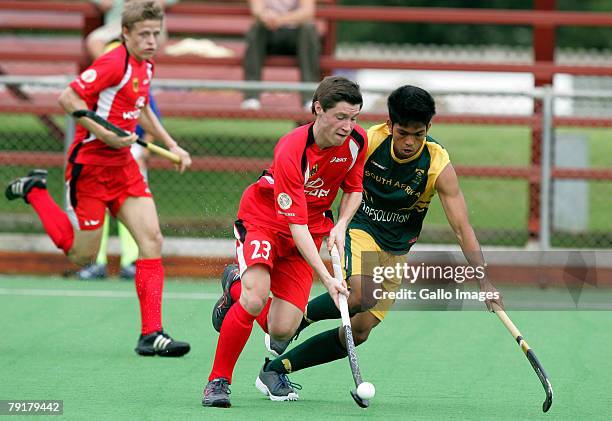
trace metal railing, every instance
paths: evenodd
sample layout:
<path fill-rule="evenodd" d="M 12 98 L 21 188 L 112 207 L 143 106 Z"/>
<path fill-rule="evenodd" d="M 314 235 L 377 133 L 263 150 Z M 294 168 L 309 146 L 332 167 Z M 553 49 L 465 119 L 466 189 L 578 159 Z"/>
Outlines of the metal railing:
<path fill-rule="evenodd" d="M 435 118 L 432 135 L 449 147 L 451 159 L 462 181 L 468 202 L 476 210 L 469 215 L 482 243 L 522 245 L 529 241 L 526 210 L 531 202 L 539 204 L 538 248 L 546 250 L 559 245 L 557 228 L 552 223 L 555 181 L 582 180 L 592 186 L 590 193 L 580 199 L 593 204 L 586 210 L 589 223 L 579 232 L 570 233 L 569 245 L 573 247 L 612 247 L 612 229 L 601 214 L 609 211 L 612 174 L 612 164 L 600 159 L 607 153 L 612 157 L 612 142 L 599 142 L 593 152 L 597 162 L 587 168 L 561 168 L 554 165 L 555 140 L 566 123 L 561 118 L 583 118 L 577 113 L 561 117 L 555 114 L 555 104 L 581 98 L 594 99 L 612 104 L 612 94 L 600 92 L 558 92 L 547 86 L 529 91 L 511 92 L 431 90 L 441 111 Z M 153 87 L 167 126 L 192 153 L 194 160 L 193 171 L 179 179 L 169 170 L 170 166 L 157 159 L 150 159 L 152 189 L 165 205 L 160 206 L 160 219 L 165 226 L 166 235 L 217 237 L 228 236 L 240 193 L 270 161 L 276 139 L 294 125 L 311 117 L 299 105 L 299 98 L 292 107 L 288 98 L 298 97 L 297 92 L 313 90 L 314 84 L 233 81 L 156 80 Z M 55 114 L 67 132 L 66 145 L 71 144 L 74 121 L 68 117 L 62 121 L 60 108 L 53 104 L 57 95 L 70 81 L 69 77 L 32 77 L 0 76 L 0 135 L 1 177 L 4 182 L 34 165 L 50 168 L 55 193 L 59 194 L 65 147 L 59 145 L 30 117 L 22 112 Z M 34 219 L 27 208 L 4 203 L 0 207 L 0 232 L 27 232 Z M 521 127 L 536 128 L 542 131 L 542 158 L 540 166 L 532 165 L 526 150 L 520 157 L 512 155 L 513 151 L 524 148 L 531 140 L 526 132 L 513 141 L 512 134 Z M 388 89 L 362 87 L 364 95 L 380 99 L 371 101 L 360 117 L 365 124 L 384 121 L 386 117 L 384 102 Z M 438 209 L 432 209 L 422 238 L 428 242 L 454 242 Z M 262 90 L 272 99 L 278 98 L 278 107 L 265 107 L 258 111 L 245 112 L 239 109 L 241 93 L 251 89 Z M 1 105 L 11 96 L 5 91 L 8 85 L 17 85 L 31 96 L 31 101 L 19 100 L 19 113 Z M 477 103 L 484 101 L 499 101 L 515 111 L 501 115 L 479 113 Z M 454 137 L 463 129 L 475 131 L 470 143 L 456 143 Z M 542 118 L 532 119 L 529 104 L 542 101 Z M 593 125 L 612 125 L 612 110 L 609 115 L 592 120 Z M 534 197 L 524 186 L 529 182 L 540 186 L 538 197 Z M 226 97 L 235 99 L 222 105 L 212 99 Z M 470 158 L 470 147 L 475 150 Z"/>

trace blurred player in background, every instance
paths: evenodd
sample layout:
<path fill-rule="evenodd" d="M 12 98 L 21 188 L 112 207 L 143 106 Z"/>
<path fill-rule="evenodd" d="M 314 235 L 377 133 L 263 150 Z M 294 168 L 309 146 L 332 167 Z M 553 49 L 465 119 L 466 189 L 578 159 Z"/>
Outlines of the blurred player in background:
<path fill-rule="evenodd" d="M 364 253 L 377 256 L 376 266 L 389 267 L 408 262 L 408 253 L 419 237 L 424 219 L 432 199 L 437 192 L 450 225 L 454 232 L 465 257 L 470 265 L 484 267 L 485 263 L 479 243 L 468 218 L 467 208 L 457 177 L 446 150 L 428 134 L 435 111 L 435 102 L 429 93 L 421 88 L 407 85 L 394 90 L 388 98 L 388 119 L 385 123 L 373 126 L 368 131 L 369 144 L 364 169 L 363 202 L 348 226 L 345 245 L 345 275 L 351 288 L 348 302 L 355 345 L 366 342 L 370 333 L 383 319 L 393 304 L 393 299 L 375 300 L 372 293 L 373 280 L 370 272 L 364 272 Z M 334 328 L 311 338 L 283 355 L 290 341 L 279 341 L 272 337 L 267 339 L 268 350 L 279 357 L 264 366 L 264 375 L 271 376 L 270 371 L 280 378 L 292 372 L 346 357 L 344 329 Z M 340 311 L 327 294 L 322 294 L 309 302 L 297 333 L 312 323 L 320 320 L 340 318 Z M 397 291 L 401 285 L 401 279 L 386 277 L 381 286 L 383 291 Z M 480 291 L 497 292 L 486 276 L 479 283 Z M 502 306 L 501 295 L 499 300 L 491 300 Z M 491 301 L 486 301 L 487 308 L 491 311 Z"/>
<path fill-rule="evenodd" d="M 93 31 L 87 39 L 88 50 L 92 57 L 96 59 L 103 53 L 107 53 L 113 49 L 121 46 L 121 15 L 119 14 L 117 23 L 113 12 L 123 10 L 123 0 L 118 0 L 99 3 L 101 8 L 107 7 L 106 3 L 113 3 L 107 14 L 112 14 L 108 19 L 108 24 L 100 28 L 100 32 Z M 120 244 L 120 265 L 119 278 L 128 280 L 134 279 L 136 270 L 135 263 L 138 256 L 138 246 L 129 231 L 121 222 L 117 220 L 117 231 Z M 84 280 L 104 279 L 108 276 L 107 267 L 107 249 L 110 227 L 110 218 L 107 217 L 104 223 L 100 246 L 95 262 L 84 267 L 76 273 L 77 278 Z M 135 142 L 131 147 L 131 152 L 138 165 L 143 176 L 147 180 L 147 166 L 148 150 Z M 147 143 L 154 142 L 153 136 L 145 132 L 139 124 L 136 129 L 136 134 Z M 160 122 L 161 116 L 153 95 L 149 91 L 149 106 Z M 97 47 L 101 41 L 107 41 L 103 51 L 99 51 Z M 163 44 L 160 39 L 158 45 Z"/>
<path fill-rule="evenodd" d="M 327 77 L 320 83 L 313 97 L 311 108 L 315 118 L 315 122 L 297 128 L 281 138 L 275 147 L 273 163 L 256 182 L 247 188 L 243 194 L 234 228 L 238 268 L 227 266 L 222 278 L 223 294 L 213 309 L 213 325 L 220 333 L 212 370 L 205 388 L 202 404 L 206 406 L 230 407 L 229 389 L 235 364 L 249 337 L 255 320 L 263 329 L 277 339 L 284 340 L 291 338 L 299 324 L 311 289 L 314 270 L 328 290 L 331 302 L 337 304 L 339 294 L 347 294 L 347 290 L 330 275 L 319 255 L 319 250 L 324 237 L 328 236 L 327 245 L 328 251 L 334 244 L 343 248 L 346 226 L 361 203 L 363 166 L 367 144 L 366 132 L 355 123 L 362 106 L 362 97 L 357 84 L 342 77 Z M 283 376 L 276 376 L 274 385 L 265 380 L 257 386 L 270 397 L 281 396 L 284 400 L 297 398 L 297 394 Z M 343 191 L 337 221 L 334 226 L 330 209 L 340 187 Z"/>
<path fill-rule="evenodd" d="M 181 356 L 189 351 L 190 344 L 173 340 L 162 328 L 161 311 L 164 271 L 161 259 L 162 238 L 155 204 L 148 186 L 128 148 L 137 140 L 137 135 L 133 133 L 126 137 L 120 137 L 84 116 L 79 119 L 74 141 L 70 148 L 65 176 L 70 207 L 69 211 L 76 219 L 76 228 L 72 225 L 69 216 L 59 208 L 46 190 L 46 170 L 33 170 L 27 176 L 16 179 L 8 185 L 5 194 L 10 201 L 21 197 L 34 208 L 51 239 L 75 264 L 86 265 L 94 260 L 98 250 L 107 208 L 129 229 L 138 244 L 139 257 L 136 263 L 135 283 L 141 311 L 141 332 L 135 351 L 141 355 Z M 133 1 L 126 5 L 122 17 L 122 45 L 99 58 L 63 91 L 59 99 L 60 104 L 68 114 L 84 109 L 94 110 L 98 114 L 129 133 L 134 131 L 138 122 L 182 159 L 178 169 L 182 172 L 192 164 L 189 154 L 179 146 L 163 127 L 148 104 L 148 95 L 154 66 L 151 60 L 157 49 L 157 38 L 161 31 L 164 11 L 153 1 Z"/>
<path fill-rule="evenodd" d="M 135 262 L 137 260 L 139 252 L 137 243 L 124 224 L 117 220 L 117 231 L 120 247 L 120 263 L 119 278 L 126 280 L 130 280 L 134 279 L 136 271 Z M 80 269 L 76 274 L 77 278 L 83 280 L 88 280 L 105 279 L 108 275 L 107 267 L 108 263 L 108 243 L 110 227 L 110 219 L 111 215 L 107 212 L 103 226 L 99 249 L 95 262 Z M 141 173 L 146 180 L 148 181 L 146 161 L 149 154 L 147 149 L 136 143 L 130 146 L 130 151 L 137 163 Z M 145 138 L 142 128 L 138 125 L 136 133 L 140 138 Z M 159 118 L 159 111 L 155 112 L 156 108 L 154 103 L 150 100 L 149 104 Z M 152 141 L 151 136 L 147 134 L 148 142 Z"/>

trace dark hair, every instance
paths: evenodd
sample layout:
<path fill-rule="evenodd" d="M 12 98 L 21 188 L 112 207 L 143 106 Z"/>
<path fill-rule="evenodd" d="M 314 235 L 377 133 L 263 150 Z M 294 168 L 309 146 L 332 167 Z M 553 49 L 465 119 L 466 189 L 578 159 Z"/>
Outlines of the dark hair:
<path fill-rule="evenodd" d="M 363 104 L 362 96 L 358 84 L 342 76 L 328 76 L 323 79 L 318 86 L 313 96 L 311 109 L 313 114 L 315 113 L 314 102 L 319 101 L 324 111 L 334 107 L 338 103 L 343 101 L 352 105 Z"/>
<path fill-rule="evenodd" d="M 121 20 L 122 27 L 127 27 L 130 31 L 136 23 L 147 20 L 156 20 L 163 21 L 164 13 L 162 9 L 158 3 L 154 1 L 138 1 L 135 0 L 126 2 L 122 15 Z"/>
<path fill-rule="evenodd" d="M 389 96 L 387 102 L 389 117 L 392 124 L 397 124 L 404 126 L 414 122 L 422 123 L 427 127 L 436 112 L 434 99 L 427 91 L 421 88 L 409 85 L 404 85 L 394 90 Z"/>

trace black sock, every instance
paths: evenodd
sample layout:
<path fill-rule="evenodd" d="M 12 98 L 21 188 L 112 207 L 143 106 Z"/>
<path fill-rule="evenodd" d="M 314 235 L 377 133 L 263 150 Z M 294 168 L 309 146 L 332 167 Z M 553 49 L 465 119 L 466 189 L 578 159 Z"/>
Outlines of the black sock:
<path fill-rule="evenodd" d="M 308 303 L 305 318 L 311 321 L 316 321 L 332 319 L 337 319 L 341 317 L 340 312 L 328 292 L 314 298 Z"/>
<path fill-rule="evenodd" d="M 297 335 L 304 329 L 309 326 L 313 323 L 313 321 L 306 319 L 305 315 L 304 315 L 296 332 Z M 297 339 L 297 336 L 296 337 Z"/>
<path fill-rule="evenodd" d="M 286 374 L 310 367 L 323 364 L 346 357 L 347 353 L 338 336 L 339 332 L 338 327 L 319 334 L 311 338 L 267 364 L 264 371 L 274 371 L 280 374 Z"/>

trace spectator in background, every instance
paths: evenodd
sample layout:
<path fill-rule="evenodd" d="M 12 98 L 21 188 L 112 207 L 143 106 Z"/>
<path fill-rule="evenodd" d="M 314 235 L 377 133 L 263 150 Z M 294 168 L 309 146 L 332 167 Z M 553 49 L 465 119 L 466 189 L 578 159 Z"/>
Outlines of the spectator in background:
<path fill-rule="evenodd" d="M 302 82 L 319 82 L 320 78 L 319 58 L 320 54 L 320 40 L 314 24 L 316 0 L 249 0 L 251 12 L 256 20 L 246 36 L 247 46 L 243 66 L 246 81 L 261 81 L 262 70 L 266 55 L 270 54 L 287 55 L 296 55 L 299 63 Z M 242 109 L 259 109 L 261 105 L 259 99 L 259 92 L 252 91 L 245 93 L 245 99 L 242 104 Z M 310 110 L 312 99 L 312 93 L 303 92 L 302 99 L 305 107 Z"/>
<path fill-rule="evenodd" d="M 86 47 L 90 57 L 94 60 L 105 52 L 107 45 L 113 41 L 119 39 L 121 32 L 121 15 L 125 3 L 137 0 L 89 0 L 97 5 L 104 14 L 104 25 L 91 32 L 86 39 Z M 163 8 L 176 3 L 180 0 L 155 0 Z M 166 34 L 165 29 L 159 42 L 161 46 L 165 40 Z"/>

